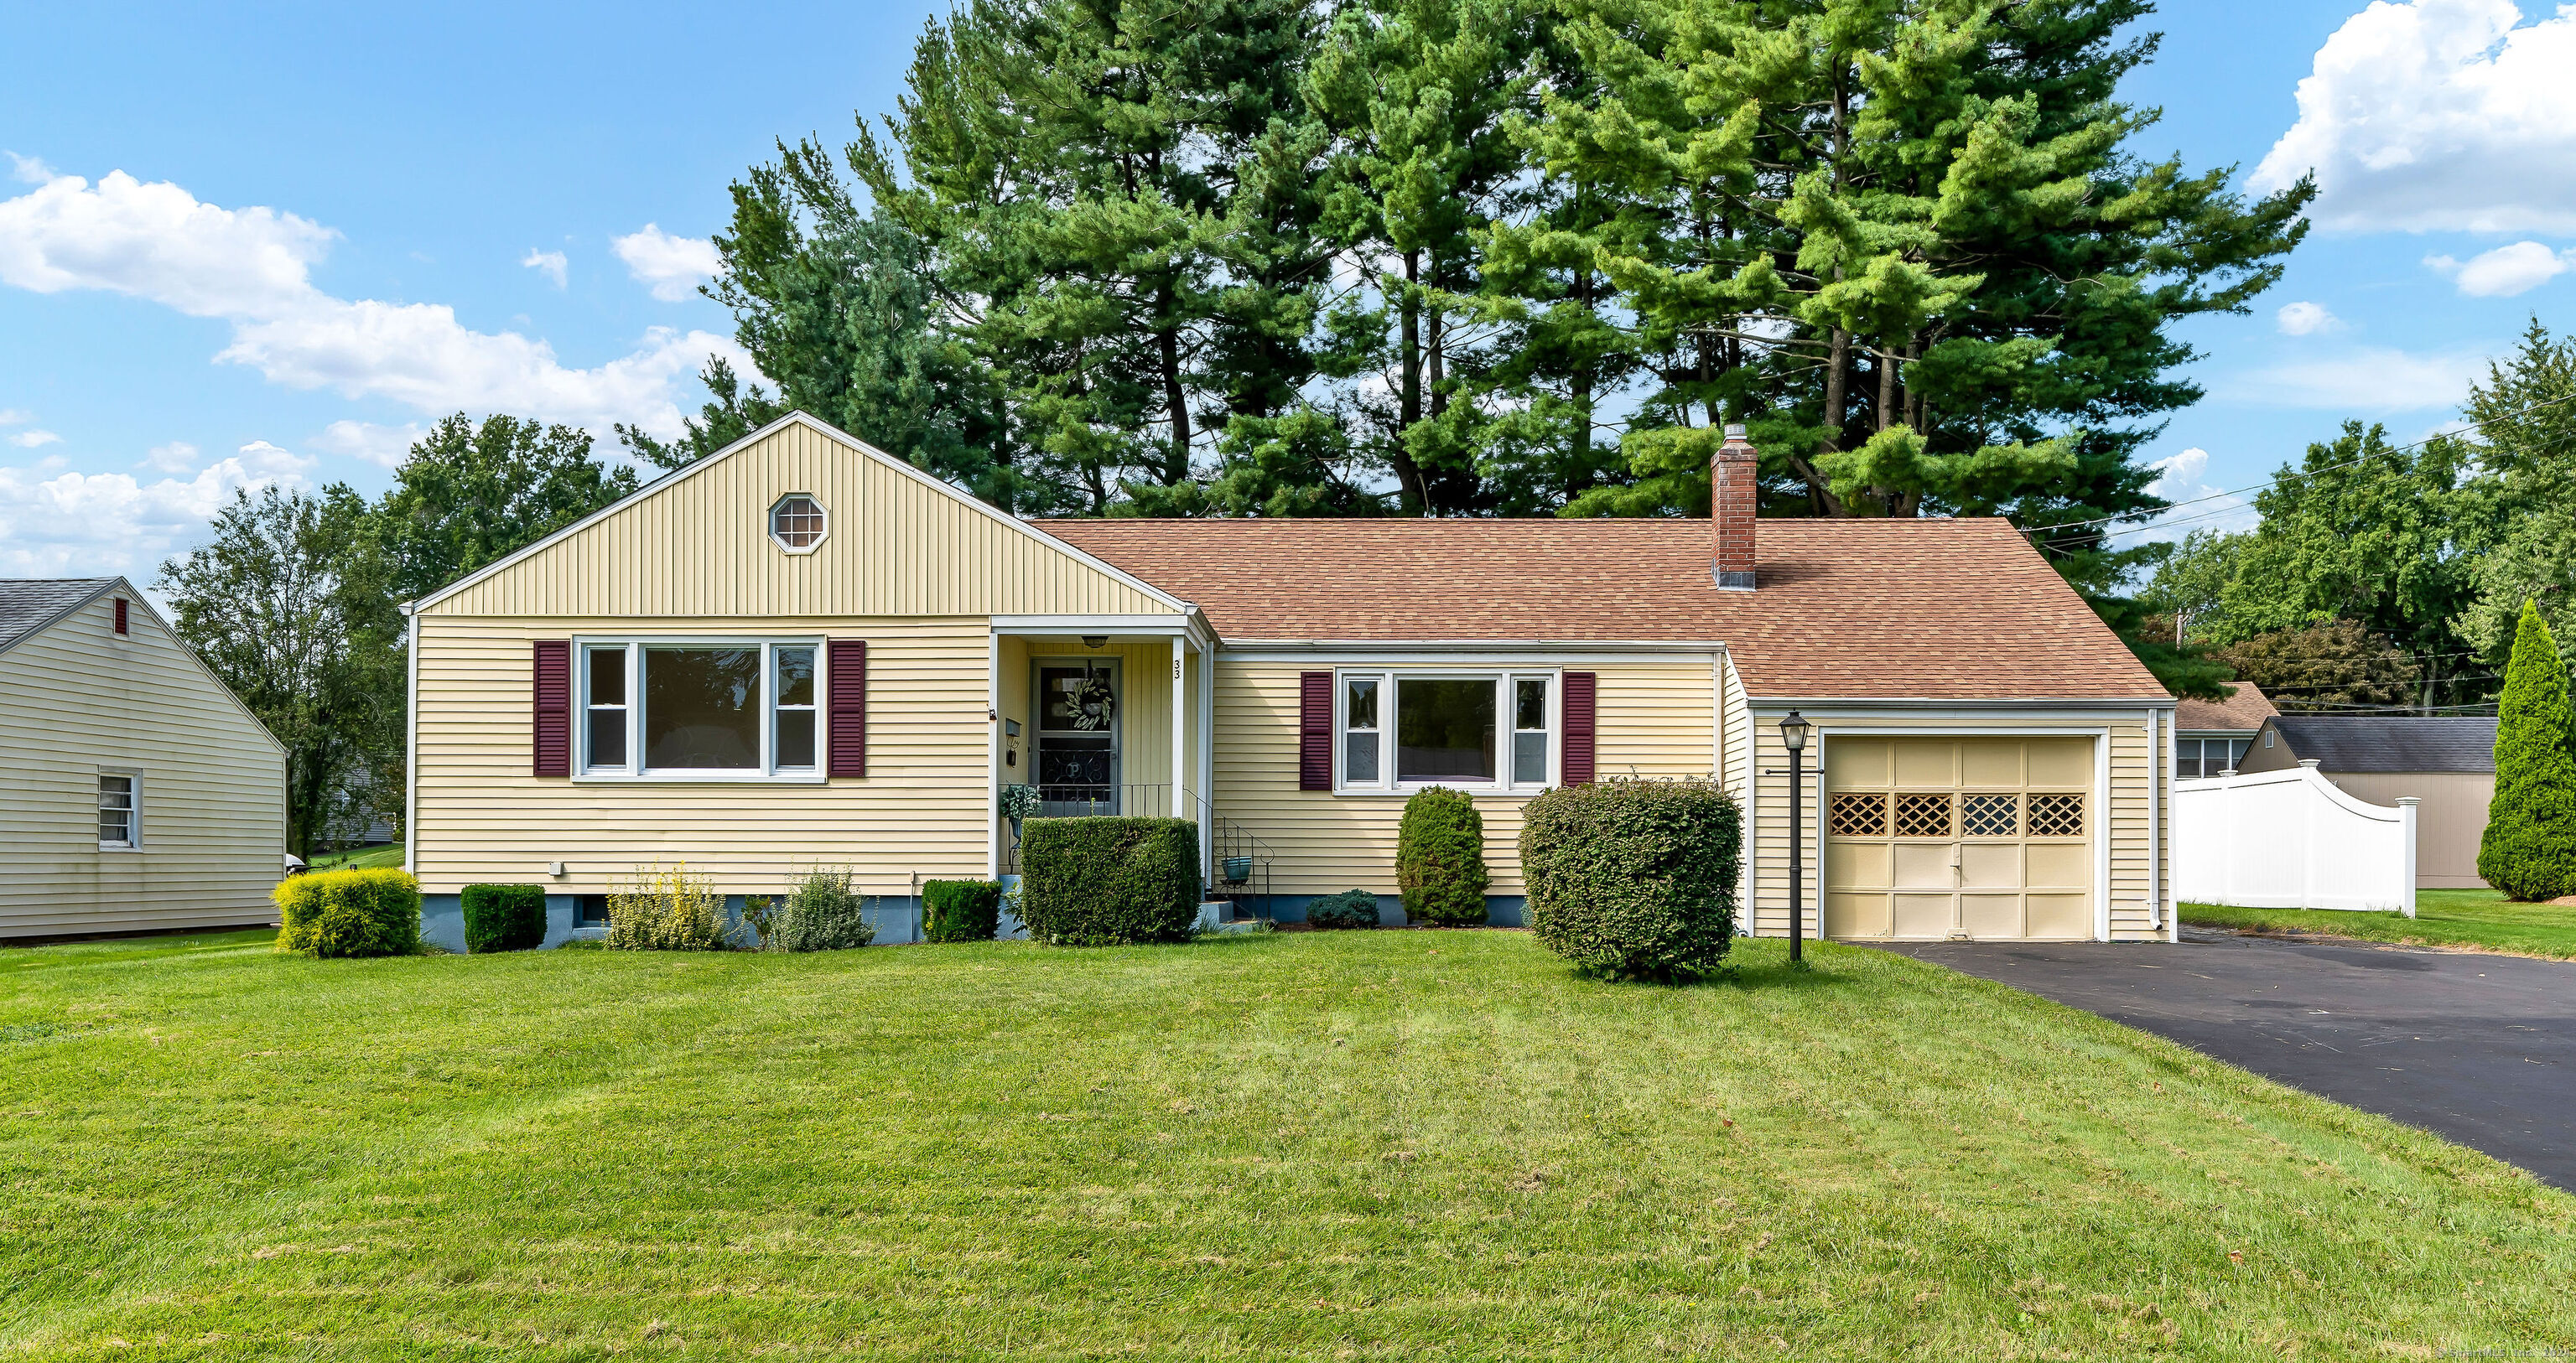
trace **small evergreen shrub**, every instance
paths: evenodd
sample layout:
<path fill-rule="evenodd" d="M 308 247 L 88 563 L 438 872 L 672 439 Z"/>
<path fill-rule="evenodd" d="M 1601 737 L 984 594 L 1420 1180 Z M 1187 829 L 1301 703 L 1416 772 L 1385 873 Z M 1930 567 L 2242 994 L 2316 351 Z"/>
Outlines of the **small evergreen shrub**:
<path fill-rule="evenodd" d="M 477 884 L 464 887 L 461 897 L 467 951 L 474 954 L 532 949 L 542 944 L 545 934 L 546 905 L 543 886 L 532 884 Z"/>
<path fill-rule="evenodd" d="M 658 863 L 638 870 L 627 886 L 609 895 L 609 925 L 605 942 L 613 949 L 700 951 L 726 950 L 732 947 L 723 896 L 715 891 L 710 877 L 690 871 L 684 861 L 667 866 Z"/>
<path fill-rule="evenodd" d="M 420 934 L 421 898 L 417 880 L 399 869 L 368 869 L 314 873 L 288 878 L 277 885 L 272 896 L 282 915 L 276 949 L 325 957 L 361 957 L 418 954 L 423 950 Z"/>
<path fill-rule="evenodd" d="M 998 881 L 968 880 L 931 880 L 923 882 L 924 939 L 933 943 L 992 941 L 998 932 L 1002 887 Z"/>
<path fill-rule="evenodd" d="M 1741 853 L 1741 816 L 1733 798 L 1711 782 L 1623 779 L 1547 791 L 1527 804 L 1519 843 L 1531 927 L 1542 944 L 1592 974 L 1674 982 L 1703 978 L 1719 971 L 1732 936 Z"/>
<path fill-rule="evenodd" d="M 1021 851 L 1023 869 L 1019 913 L 1034 940 L 1062 945 L 1106 945 L 1187 941 L 1195 928 L 1201 889 L 1196 825 L 1185 819 L 1124 817 L 1030 818 Z"/>
<path fill-rule="evenodd" d="M 1352 889 L 1333 895 L 1320 897 L 1307 904 L 1307 922 L 1314 928 L 1322 930 L 1371 929 L 1380 926 L 1377 895 L 1366 890 Z"/>
<path fill-rule="evenodd" d="M 2567 670 L 2546 624 L 2528 600 L 2518 623 L 2501 693 L 2495 754 L 2496 782 L 2478 861 L 2479 876 L 2515 901 L 2537 901 L 2576 892 L 2576 750 L 2576 711 L 2571 711 Z"/>
<path fill-rule="evenodd" d="M 1410 921 L 1438 926 L 1475 926 L 1487 920 L 1485 893 L 1491 878 L 1483 859 L 1483 825 L 1471 798 L 1458 790 L 1434 786 L 1419 791 L 1407 800 L 1398 833 L 1398 878 L 1405 910 Z"/>
<path fill-rule="evenodd" d="M 872 945 L 876 929 L 864 918 L 862 897 L 853 888 L 849 869 L 815 867 L 799 878 L 776 910 L 770 940 L 778 950 L 796 952 L 854 949 Z"/>

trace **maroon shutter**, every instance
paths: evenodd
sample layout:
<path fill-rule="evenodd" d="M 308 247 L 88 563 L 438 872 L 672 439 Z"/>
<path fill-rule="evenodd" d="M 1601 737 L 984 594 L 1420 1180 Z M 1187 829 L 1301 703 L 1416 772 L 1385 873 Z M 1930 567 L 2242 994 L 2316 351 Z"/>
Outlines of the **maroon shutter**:
<path fill-rule="evenodd" d="M 1301 673 L 1300 760 L 1300 789 L 1307 791 L 1330 791 L 1333 785 L 1332 756 L 1332 734 L 1333 672 L 1319 671 Z"/>
<path fill-rule="evenodd" d="M 1588 672 L 1566 672 L 1562 676 L 1561 719 L 1563 730 L 1561 765 L 1562 784 L 1569 786 L 1591 784 L 1595 779 L 1595 736 L 1596 674 Z"/>
<path fill-rule="evenodd" d="M 562 777 L 570 775 L 570 642 L 561 640 L 540 640 L 533 643 L 533 775 L 540 777 Z"/>
<path fill-rule="evenodd" d="M 866 771 L 866 641 L 837 639 L 827 644 L 828 716 L 828 775 L 832 777 L 865 777 Z"/>
<path fill-rule="evenodd" d="M 121 635 L 129 634 L 128 609 L 128 599 L 119 597 L 114 599 L 114 632 Z"/>

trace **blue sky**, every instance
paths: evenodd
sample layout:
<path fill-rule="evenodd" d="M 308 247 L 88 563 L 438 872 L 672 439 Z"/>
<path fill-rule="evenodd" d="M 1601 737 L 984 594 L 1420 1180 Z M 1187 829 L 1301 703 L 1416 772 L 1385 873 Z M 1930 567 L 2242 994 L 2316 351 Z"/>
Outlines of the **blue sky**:
<path fill-rule="evenodd" d="M 18 6 L 3 23 L 20 58 L 0 91 L 0 342 L 0 576 L 150 574 L 236 485 L 263 480 L 381 488 L 413 429 L 445 412 L 505 410 L 592 425 L 624 418 L 666 428 L 698 399 L 693 373 L 730 330 L 725 313 L 693 292 L 735 176 L 783 135 L 845 140 L 853 113 L 890 110 L 928 5 L 837 5 L 742 14 L 694 6 L 269 7 L 222 16 L 199 6 Z M 2166 34 L 2160 57 L 2126 91 L 2166 116 L 2136 147 L 2260 179 L 2279 167 L 2319 165 L 2328 188 L 2317 231 L 2252 315 L 2192 323 L 2207 400 L 2177 416 L 2151 449 L 2177 499 L 2254 482 L 2351 416 L 2382 421 L 2408 439 L 2445 425 L 2464 389 L 2534 314 L 2554 324 L 2576 277 L 2576 118 L 2576 18 L 2496 0 L 2168 2 L 2148 26 Z"/>

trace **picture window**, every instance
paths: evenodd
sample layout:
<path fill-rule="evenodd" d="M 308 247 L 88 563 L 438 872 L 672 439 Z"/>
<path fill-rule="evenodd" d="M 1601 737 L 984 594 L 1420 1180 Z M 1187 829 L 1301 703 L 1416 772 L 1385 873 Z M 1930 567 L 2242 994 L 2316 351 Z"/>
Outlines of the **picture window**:
<path fill-rule="evenodd" d="M 581 647 L 581 770 L 587 776 L 811 777 L 818 771 L 820 648 L 814 641 L 588 642 Z"/>
<path fill-rule="evenodd" d="M 1551 674 L 1348 672 L 1339 675 L 1336 721 L 1337 789 L 1407 791 L 1430 785 L 1536 790 L 1550 783 L 1554 765 L 1556 678 Z"/>

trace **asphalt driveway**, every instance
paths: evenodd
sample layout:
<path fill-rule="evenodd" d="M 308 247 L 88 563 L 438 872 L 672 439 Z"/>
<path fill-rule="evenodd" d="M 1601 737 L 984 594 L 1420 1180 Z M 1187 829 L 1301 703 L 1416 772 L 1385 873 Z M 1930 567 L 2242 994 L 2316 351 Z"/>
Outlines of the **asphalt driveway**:
<path fill-rule="evenodd" d="M 2321 1096 L 2431 1130 L 2576 1192 L 2576 963 L 2501 956 L 2249 938 L 2186 928 L 2181 944 L 1896 944 L 1886 948 L 2009 985 L 2158 1034 L 2220 1059 Z"/>

